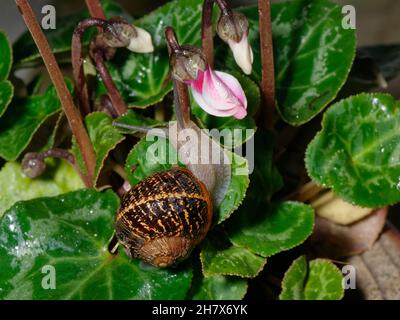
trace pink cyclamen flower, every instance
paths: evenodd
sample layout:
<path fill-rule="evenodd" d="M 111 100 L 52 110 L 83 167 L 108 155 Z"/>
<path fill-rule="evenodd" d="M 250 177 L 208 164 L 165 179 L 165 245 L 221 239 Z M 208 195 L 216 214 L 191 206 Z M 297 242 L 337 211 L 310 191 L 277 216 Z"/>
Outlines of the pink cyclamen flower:
<path fill-rule="evenodd" d="M 229 74 L 222 72 L 212 70 L 208 65 L 203 72 L 200 68 L 197 73 L 197 78 L 194 80 L 185 81 L 190 85 L 193 97 L 197 103 L 203 110 L 212 115 L 220 117 L 225 117 L 232 116 L 238 119 L 242 119 L 246 116 L 247 100 L 244 92 L 240 84 L 236 78 Z"/>

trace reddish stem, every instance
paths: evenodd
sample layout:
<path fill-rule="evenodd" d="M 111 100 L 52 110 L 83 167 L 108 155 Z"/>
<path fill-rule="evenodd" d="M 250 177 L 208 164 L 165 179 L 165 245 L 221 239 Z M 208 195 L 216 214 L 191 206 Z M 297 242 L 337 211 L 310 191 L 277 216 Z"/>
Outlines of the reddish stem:
<path fill-rule="evenodd" d="M 190 120 L 190 101 L 188 92 L 187 85 L 177 80 L 173 79 L 174 92 L 175 100 L 175 107 L 176 115 L 178 122 L 183 128 Z M 181 48 L 177 40 L 176 35 L 172 27 L 165 27 L 165 34 L 167 42 L 168 49 L 170 56 L 174 52 L 181 50 Z"/>
<path fill-rule="evenodd" d="M 102 19 L 106 19 L 106 16 L 99 0 L 85 0 L 86 5 L 88 8 L 91 16 L 95 18 Z"/>
<path fill-rule="evenodd" d="M 264 121 L 267 127 L 271 129 L 274 123 L 275 107 L 275 87 L 274 64 L 273 46 L 271 26 L 270 5 L 270 0 L 258 0 L 260 35 L 261 57 L 262 71 L 261 88 L 263 104 L 265 105 L 265 110 L 263 110 L 264 117 Z"/>
<path fill-rule="evenodd" d="M 203 4 L 202 15 L 202 50 L 210 67 L 213 68 L 214 64 L 214 52 L 213 35 L 212 20 L 212 16 L 213 6 L 214 0 L 204 0 Z"/>
<path fill-rule="evenodd" d="M 214 1 L 218 5 L 223 15 L 228 15 L 232 14 L 231 10 L 228 5 L 224 0 L 204 0 L 203 4 L 202 15 L 202 49 L 208 63 L 213 69 L 214 65 L 214 55 L 213 32 L 212 21 L 213 11 L 213 7 Z"/>
<path fill-rule="evenodd" d="M 24 20 L 36 44 L 43 59 L 51 79 L 55 87 L 65 114 L 68 120 L 70 128 L 75 137 L 87 167 L 88 175 L 87 179 L 85 179 L 85 183 L 88 187 L 92 187 L 92 177 L 94 176 L 96 157 L 91 142 L 83 124 L 82 119 L 78 110 L 75 106 L 71 95 L 67 87 L 62 73 L 58 65 L 50 47 L 35 16 L 33 11 L 27 0 L 14 0 L 19 9 Z"/>
<path fill-rule="evenodd" d="M 100 75 L 107 90 L 109 98 L 111 99 L 112 104 L 114 108 L 118 114 L 120 116 L 126 113 L 128 109 L 117 88 L 105 64 L 102 52 L 101 50 L 94 50 L 93 55 L 96 67 Z"/>
<path fill-rule="evenodd" d="M 91 27 L 96 26 L 104 29 L 108 27 L 109 23 L 105 20 L 93 18 L 89 18 L 80 22 L 74 31 L 72 39 L 72 45 L 71 56 L 72 60 L 73 74 L 75 86 L 75 91 L 78 95 L 79 104 L 82 109 L 83 115 L 90 114 L 91 110 L 89 99 L 88 89 L 86 84 L 83 65 L 82 48 L 82 38 L 86 30 Z"/>

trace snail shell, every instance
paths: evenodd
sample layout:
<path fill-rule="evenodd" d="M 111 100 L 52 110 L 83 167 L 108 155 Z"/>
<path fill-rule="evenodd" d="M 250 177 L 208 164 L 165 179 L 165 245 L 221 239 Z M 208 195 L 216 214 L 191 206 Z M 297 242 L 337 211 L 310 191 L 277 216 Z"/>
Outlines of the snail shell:
<path fill-rule="evenodd" d="M 210 195 L 205 185 L 188 170 L 183 168 L 175 167 L 170 170 L 153 174 L 137 184 L 124 195 L 117 217 L 115 228 L 118 241 L 123 245 L 130 256 L 141 259 L 148 263 L 158 267 L 166 267 L 174 264 L 186 258 L 192 250 L 205 236 L 211 224 L 213 210 Z"/>

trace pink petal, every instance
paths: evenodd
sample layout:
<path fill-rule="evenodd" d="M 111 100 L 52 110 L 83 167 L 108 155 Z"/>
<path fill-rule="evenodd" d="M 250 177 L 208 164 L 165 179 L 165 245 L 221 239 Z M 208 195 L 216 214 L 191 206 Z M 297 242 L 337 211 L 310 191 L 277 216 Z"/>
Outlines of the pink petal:
<path fill-rule="evenodd" d="M 201 93 L 202 91 L 204 79 L 204 75 L 206 71 L 201 70 L 199 69 L 197 73 L 197 77 L 196 80 L 188 81 L 187 82 L 193 89 Z"/>
<path fill-rule="evenodd" d="M 237 114 L 237 109 L 235 108 L 228 110 L 220 110 L 216 109 L 212 106 L 209 105 L 204 99 L 201 93 L 191 87 L 193 97 L 196 102 L 203 110 L 209 114 L 216 116 L 221 117 L 233 116 L 236 112 Z"/>
<path fill-rule="evenodd" d="M 222 110 L 227 110 L 232 109 L 238 107 L 243 107 L 243 100 L 241 99 L 244 95 L 243 91 L 240 86 L 239 82 L 233 77 L 222 72 L 216 73 L 210 69 L 205 73 L 205 77 L 203 85 L 203 90 L 202 92 L 204 100 L 211 106 L 217 109 Z M 227 82 L 224 82 L 226 78 Z M 232 87 L 229 85 L 233 85 Z"/>
<path fill-rule="evenodd" d="M 215 72 L 220 79 L 227 85 L 232 92 L 240 101 L 245 109 L 247 108 L 247 99 L 245 94 L 238 80 L 233 76 L 227 73 L 226 73 L 219 71 L 215 71 Z"/>

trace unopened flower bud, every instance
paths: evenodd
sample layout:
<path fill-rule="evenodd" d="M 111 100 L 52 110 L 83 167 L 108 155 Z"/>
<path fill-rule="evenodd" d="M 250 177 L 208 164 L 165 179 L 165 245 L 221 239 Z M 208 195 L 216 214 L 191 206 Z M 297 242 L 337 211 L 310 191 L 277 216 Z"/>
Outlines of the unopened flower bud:
<path fill-rule="evenodd" d="M 204 71 L 206 68 L 206 61 L 204 56 L 201 50 L 197 48 L 190 46 L 182 46 L 180 50 L 172 54 L 171 58 L 172 76 L 176 79 L 182 82 L 194 81 L 197 77 L 198 71 L 200 70 Z"/>
<path fill-rule="evenodd" d="M 26 176 L 30 178 L 35 178 L 41 175 L 44 171 L 46 167 L 46 165 L 44 161 L 44 159 L 40 158 L 37 153 L 30 152 L 30 153 L 25 154 L 21 164 L 23 173 Z"/>
<path fill-rule="evenodd" d="M 145 30 L 141 28 L 137 27 L 135 27 L 136 33 L 137 31 L 137 36 L 130 39 L 130 44 L 126 47 L 131 51 L 141 53 L 149 53 L 154 51 L 154 47 L 152 41 L 151 35 Z"/>
<path fill-rule="evenodd" d="M 123 19 L 119 17 L 115 17 L 110 20 L 111 23 L 109 28 L 104 31 L 105 40 L 108 45 L 115 48 L 120 47 L 125 47 L 134 52 L 143 53 L 148 53 L 154 51 L 154 48 L 152 42 L 151 35 L 145 30 L 128 23 L 128 22 Z"/>
<path fill-rule="evenodd" d="M 233 53 L 235 61 L 245 74 L 250 74 L 252 69 L 253 55 L 252 50 L 250 46 L 248 41 L 248 37 L 249 27 L 247 18 L 242 14 L 235 12 L 229 15 L 228 14 L 221 15 L 218 21 L 216 30 L 219 37 L 229 45 Z"/>
<path fill-rule="evenodd" d="M 104 30 L 104 35 L 106 43 L 111 47 L 117 48 L 120 47 L 127 47 L 130 43 L 131 38 L 137 37 L 137 32 L 135 29 L 135 27 L 123 19 L 119 17 L 115 17 L 110 20 L 110 27 Z"/>

